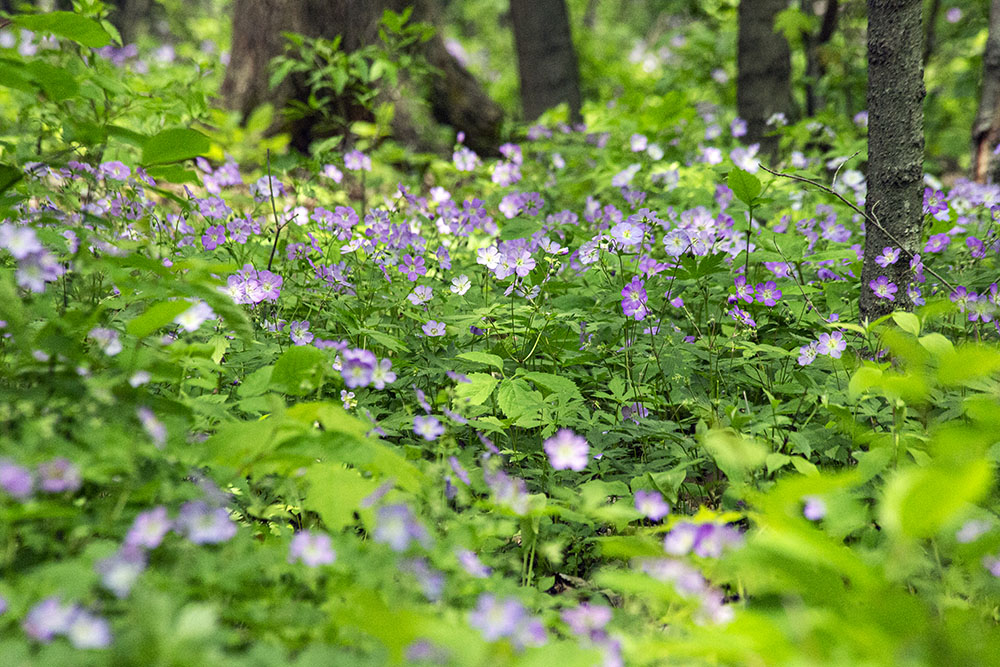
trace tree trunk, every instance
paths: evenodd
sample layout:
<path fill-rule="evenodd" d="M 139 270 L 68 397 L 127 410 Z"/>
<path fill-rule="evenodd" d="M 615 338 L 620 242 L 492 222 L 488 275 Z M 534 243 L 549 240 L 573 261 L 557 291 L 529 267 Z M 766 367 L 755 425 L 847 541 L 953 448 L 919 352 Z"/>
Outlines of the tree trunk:
<path fill-rule="evenodd" d="M 868 177 L 866 211 L 868 217 L 861 285 L 860 310 L 862 319 L 873 320 L 894 310 L 911 310 L 912 302 L 907 293 L 911 275 L 909 260 L 919 249 L 922 230 L 923 155 L 924 147 L 922 102 L 925 94 L 922 63 L 921 0 L 868 0 Z M 898 288 L 894 301 L 877 297 L 869 284 L 883 275 Z M 883 268 L 876 263 L 876 257 L 888 246 L 902 248 L 900 260 Z"/>
<path fill-rule="evenodd" d="M 116 8 L 110 18 L 122 37 L 123 44 L 135 43 L 138 39 L 144 28 L 148 27 L 152 10 L 152 0 L 116 0 L 113 4 Z"/>
<path fill-rule="evenodd" d="M 747 122 L 747 133 L 744 140 L 748 143 L 760 143 L 763 152 L 772 155 L 778 150 L 777 138 L 764 136 L 768 132 L 767 121 L 774 113 L 783 113 L 788 118 L 792 113 L 790 52 L 788 44 L 783 35 L 775 32 L 774 27 L 776 15 L 788 6 L 787 0 L 740 0 L 738 12 L 737 95 L 738 114 Z"/>
<path fill-rule="evenodd" d="M 221 91 L 227 107 L 240 111 L 245 119 L 261 103 L 270 102 L 279 110 L 291 99 L 304 99 L 308 92 L 299 80 L 287 80 L 274 91 L 269 88 L 269 61 L 284 52 L 286 42 L 281 32 L 295 32 L 311 37 L 333 38 L 340 34 L 342 50 L 349 52 L 377 40 L 377 25 L 385 9 L 400 11 L 412 2 L 398 0 L 235 0 L 233 11 L 233 32 L 231 56 Z M 466 133 L 466 144 L 483 155 L 497 152 L 502 111 L 487 95 L 475 79 L 448 53 L 440 37 L 435 36 L 422 45 L 423 53 L 430 64 L 441 70 L 441 76 L 433 76 L 431 105 L 436 119 Z M 311 137 L 311 120 L 306 118 L 282 129 L 291 132 L 296 148 L 306 151 Z M 416 5 L 413 20 L 434 16 L 432 3 L 425 0 Z M 357 120 L 362 110 L 348 108 L 348 117 Z"/>
<path fill-rule="evenodd" d="M 972 130 L 972 175 L 974 180 L 980 183 L 985 183 L 991 174 L 992 150 L 1000 140 L 1000 0 L 992 0 L 990 10 L 988 36 L 983 59 L 983 71 L 979 106 Z"/>
<path fill-rule="evenodd" d="M 806 59 L 805 83 L 806 101 L 806 115 L 812 118 L 825 104 L 825 100 L 817 89 L 821 80 L 826 73 L 826 69 L 820 55 L 820 48 L 830 41 L 835 31 L 838 19 L 839 7 L 838 0 L 826 0 L 826 5 L 819 30 L 815 35 L 803 34 L 803 43 Z M 811 11 L 811 0 L 802 0 L 801 5 L 804 12 Z"/>
<path fill-rule="evenodd" d="M 571 122 L 575 123 L 581 120 L 580 112 L 581 100 L 577 57 L 572 41 L 568 12 L 564 0 L 510 0 L 510 11 L 517 55 L 522 107 L 525 120 L 534 120 L 548 109 L 563 103 L 568 103 Z"/>

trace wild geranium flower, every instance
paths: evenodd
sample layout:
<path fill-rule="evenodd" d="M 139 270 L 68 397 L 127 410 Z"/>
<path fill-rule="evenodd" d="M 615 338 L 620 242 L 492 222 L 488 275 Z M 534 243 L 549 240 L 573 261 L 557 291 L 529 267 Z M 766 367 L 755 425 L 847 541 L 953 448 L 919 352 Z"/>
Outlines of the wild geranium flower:
<path fill-rule="evenodd" d="M 103 353 L 109 356 L 114 356 L 121 352 L 123 348 L 119 338 L 118 332 L 112 329 L 98 327 L 93 329 L 88 333 L 88 337 L 96 343 L 101 349 Z"/>
<path fill-rule="evenodd" d="M 490 576 L 492 569 L 484 565 L 479 558 L 473 551 L 466 549 L 459 549 L 455 552 L 459 563 L 467 573 L 476 578 L 486 578 Z"/>
<path fill-rule="evenodd" d="M 641 168 L 641 164 L 637 163 L 634 163 L 618 173 L 612 178 L 611 185 L 617 188 L 628 186 Z"/>
<path fill-rule="evenodd" d="M 804 505 L 803 508 L 803 516 L 810 521 L 820 521 L 826 514 L 827 509 L 824 500 L 817 496 L 807 496 L 803 498 Z"/>
<path fill-rule="evenodd" d="M 72 492 L 78 490 L 82 484 L 80 469 L 68 459 L 62 457 L 58 457 L 49 461 L 39 464 L 37 471 L 41 491 L 48 493 L 55 493 Z"/>
<path fill-rule="evenodd" d="M 413 429 L 415 433 L 428 441 L 435 440 L 444 433 L 445 428 L 435 416 L 418 416 L 414 418 L 414 424 Z"/>
<path fill-rule="evenodd" d="M 293 536 L 289 548 L 288 563 L 294 563 L 300 561 L 308 567 L 315 567 L 333 563 L 336 557 L 332 544 L 331 538 L 327 534 L 307 531 L 299 531 Z"/>
<path fill-rule="evenodd" d="M 194 305 L 175 317 L 174 320 L 180 327 L 189 332 L 195 332 L 206 321 L 210 319 L 215 319 L 216 315 L 209 305 L 203 301 L 199 300 Z"/>
<path fill-rule="evenodd" d="M 487 641 L 494 641 L 503 637 L 512 635 L 518 626 L 526 618 L 527 613 L 523 606 L 513 597 L 500 601 L 494 595 L 487 593 L 482 593 L 478 599 L 476 608 L 469 616 L 469 624 L 480 630 Z"/>
<path fill-rule="evenodd" d="M 453 279 L 452 278 L 452 283 L 450 288 L 451 292 L 460 296 L 465 294 L 471 288 L 471 282 L 468 276 L 463 274 Z"/>
<path fill-rule="evenodd" d="M 896 285 L 888 280 L 887 276 L 880 276 L 870 282 L 869 285 L 876 297 L 893 301 L 895 300 L 895 294 L 898 289 Z"/>
<path fill-rule="evenodd" d="M 399 272 L 405 274 L 409 280 L 415 282 L 420 275 L 425 275 L 427 271 L 425 261 L 422 256 L 415 257 L 409 254 L 404 254 L 402 261 L 398 268 Z"/>
<path fill-rule="evenodd" d="M 900 256 L 900 249 L 892 247 L 885 247 L 882 252 L 875 259 L 876 263 L 880 266 L 884 268 L 896 263 Z"/>
<path fill-rule="evenodd" d="M 730 130 L 733 137 L 738 138 L 745 136 L 747 132 L 747 122 L 741 118 L 737 117 L 731 123 Z"/>
<path fill-rule="evenodd" d="M 810 365 L 815 359 L 818 353 L 818 345 L 816 341 L 814 341 L 806 345 L 801 346 L 799 350 L 798 364 L 802 366 Z"/>
<path fill-rule="evenodd" d="M 621 304 L 622 304 L 623 312 L 626 317 L 631 317 L 641 322 L 649 312 L 646 305 L 647 301 L 647 294 L 644 288 L 644 281 L 635 276 L 630 283 L 623 288 L 621 293 L 623 298 Z"/>
<path fill-rule="evenodd" d="M 0 227 L 0 248 L 6 249 L 16 260 L 22 260 L 34 254 L 42 252 L 44 248 L 32 227 L 3 223 Z"/>
<path fill-rule="evenodd" d="M 630 148 L 632 152 L 641 152 L 647 149 L 648 144 L 648 140 L 646 136 L 641 134 L 633 134 L 630 139 Z"/>
<path fill-rule="evenodd" d="M 620 244 L 627 247 L 637 246 L 643 240 L 643 228 L 626 221 L 616 224 L 610 231 L 612 237 Z"/>
<path fill-rule="evenodd" d="M 572 632 L 578 636 L 588 638 L 592 640 L 600 640 L 605 636 L 604 629 L 612 616 L 612 608 L 602 605 L 594 605 L 584 602 L 577 606 L 563 610 L 561 618 L 570 628 Z"/>
<path fill-rule="evenodd" d="M 640 490 L 635 492 L 635 509 L 644 516 L 654 521 L 658 521 L 670 513 L 670 507 L 659 492 L 655 491 Z"/>
<path fill-rule="evenodd" d="M 211 219 L 223 219 L 227 217 L 232 213 L 232 209 L 220 197 L 215 196 L 197 200 L 200 214 L 204 217 Z"/>
<path fill-rule="evenodd" d="M 352 171 L 371 171 L 372 167 L 371 159 L 366 155 L 357 149 L 348 152 L 344 156 L 344 163 L 346 168 Z"/>
<path fill-rule="evenodd" d="M 113 555 L 109 557 L 98 561 L 95 565 L 95 569 L 101 577 L 101 582 L 103 586 L 117 597 L 122 599 L 127 597 L 135 583 L 147 567 L 145 551 L 135 547 L 125 546 Z"/>
<path fill-rule="evenodd" d="M 972 543 L 992 529 L 993 525 L 991 522 L 980 519 L 971 519 L 963 524 L 961 528 L 956 533 L 956 541 L 962 544 Z"/>
<path fill-rule="evenodd" d="M 950 301 L 955 304 L 961 313 L 964 313 L 970 300 L 971 295 L 964 286 L 958 286 L 949 296 Z"/>
<path fill-rule="evenodd" d="M 339 184 L 343 178 L 343 174 L 337 166 L 333 164 L 324 165 L 321 173 L 324 176 Z"/>
<path fill-rule="evenodd" d="M 774 307 L 783 294 L 774 281 L 768 281 L 765 283 L 757 284 L 755 288 L 757 302 L 762 303 L 768 307 Z"/>
<path fill-rule="evenodd" d="M 922 296 L 921 290 L 916 285 L 912 285 L 907 289 L 907 293 L 912 303 L 917 306 L 925 304 L 925 300 Z"/>
<path fill-rule="evenodd" d="M 110 646 L 112 639 L 109 623 L 103 618 L 84 610 L 79 610 L 72 618 L 71 622 L 66 632 L 67 637 L 73 646 L 78 649 L 98 649 Z"/>
<path fill-rule="evenodd" d="M 228 511 L 222 507 L 213 508 L 203 501 L 189 501 L 181 506 L 177 521 L 178 528 L 192 542 L 196 544 L 213 544 L 227 541 L 236 535 L 237 527 L 230 517 Z"/>
<path fill-rule="evenodd" d="M 543 447 L 553 468 L 557 470 L 568 470 L 581 471 L 586 467 L 589 459 L 589 446 L 586 440 L 569 429 L 564 428 L 558 430 L 556 434 L 544 441 Z"/>
<path fill-rule="evenodd" d="M 818 354 L 835 358 L 840 358 L 842 353 L 846 348 L 846 342 L 841 331 L 834 331 L 831 333 L 824 333 L 820 335 L 816 344 Z"/>
<path fill-rule="evenodd" d="M 24 500 L 31 496 L 34 485 L 34 481 L 31 471 L 27 468 L 19 465 L 7 460 L 0 460 L 0 489 L 12 497 L 19 500 Z"/>
<path fill-rule="evenodd" d="M 377 363 L 374 353 L 360 348 L 344 349 L 340 355 L 341 366 L 340 371 L 345 384 L 349 388 L 365 387 L 369 385 L 372 381 Z"/>
<path fill-rule="evenodd" d="M 509 260 L 516 274 L 521 277 L 527 276 L 536 266 L 536 262 L 533 258 L 528 250 L 521 250 L 512 257 Z"/>
<path fill-rule="evenodd" d="M 162 448 L 166 441 L 168 433 L 166 427 L 155 415 L 152 410 L 145 406 L 141 406 L 136 409 L 137 416 L 144 429 L 158 448 Z"/>
<path fill-rule="evenodd" d="M 950 243 L 951 239 L 946 233 L 939 233 L 941 234 L 932 235 L 928 240 L 924 248 L 925 252 L 939 253 L 945 250 Z"/>
<path fill-rule="evenodd" d="M 109 161 L 101 164 L 98 169 L 98 176 L 107 179 L 116 180 L 122 182 L 127 181 L 131 173 L 131 169 L 120 161 Z"/>
<path fill-rule="evenodd" d="M 437 337 L 444 336 L 446 332 L 446 324 L 432 320 L 430 320 L 422 326 L 422 330 L 427 337 Z"/>
<path fill-rule="evenodd" d="M 225 225 L 219 225 L 207 227 L 205 234 L 201 237 L 205 251 L 213 251 L 219 246 L 225 243 L 226 239 L 225 234 Z"/>
<path fill-rule="evenodd" d="M 268 200 L 273 196 L 275 198 L 286 195 L 286 191 L 284 186 L 275 176 L 265 176 L 259 178 L 255 183 L 251 184 L 249 190 L 255 201 L 259 203 Z"/>
<path fill-rule="evenodd" d="M 664 237 L 663 241 L 667 255 L 674 257 L 679 257 L 685 253 L 691 246 L 691 240 L 687 233 L 681 230 L 675 229 L 667 233 Z"/>
<path fill-rule="evenodd" d="M 479 158 L 475 152 L 465 146 L 462 146 L 453 152 L 453 163 L 457 170 L 463 172 L 472 172 L 480 162 Z"/>
<path fill-rule="evenodd" d="M 734 284 L 736 289 L 735 298 L 743 301 L 749 304 L 754 301 L 754 287 L 747 283 L 745 276 L 739 276 L 735 279 Z"/>
<path fill-rule="evenodd" d="M 58 597 L 50 597 L 41 601 L 32 607 L 22 623 L 22 629 L 30 638 L 43 643 L 49 643 L 57 636 L 65 634 L 68 630 L 73 618 L 78 612 L 78 608 L 75 604 L 63 603 Z"/>
<path fill-rule="evenodd" d="M 994 320 L 995 306 L 989 300 L 986 294 L 976 296 L 974 292 L 970 297 L 968 316 L 968 320 L 972 322 L 983 321 L 985 324 Z"/>
<path fill-rule="evenodd" d="M 153 549 L 160 545 L 162 541 L 173 525 L 167 514 L 167 507 L 159 506 L 150 510 L 141 513 L 136 516 L 124 541 L 125 545 L 129 547 L 140 547 L 146 549 Z"/>
<path fill-rule="evenodd" d="M 310 321 L 293 321 L 289 323 L 289 329 L 290 337 L 294 345 L 299 346 L 303 346 L 309 344 L 315 337 L 313 333 L 309 331 Z"/>
<path fill-rule="evenodd" d="M 374 388 L 380 390 L 384 389 L 386 385 L 394 382 L 397 378 L 396 373 L 391 370 L 392 364 L 391 360 L 387 358 L 383 358 L 379 362 L 377 366 L 372 370 L 371 383 Z"/>
<path fill-rule="evenodd" d="M 742 535 L 736 530 L 726 525 L 710 523 L 704 524 L 693 524 L 689 522 L 682 522 L 673 527 L 664 539 L 664 550 L 671 555 L 680 556 L 692 552 L 703 558 L 718 558 L 726 547 L 732 546 L 742 541 Z"/>
<path fill-rule="evenodd" d="M 375 528 L 373 534 L 373 539 L 377 542 L 386 544 L 395 551 L 400 552 L 405 551 L 414 542 L 425 543 L 429 540 L 426 531 L 416 519 L 408 506 L 401 504 L 382 506 L 377 511 Z"/>

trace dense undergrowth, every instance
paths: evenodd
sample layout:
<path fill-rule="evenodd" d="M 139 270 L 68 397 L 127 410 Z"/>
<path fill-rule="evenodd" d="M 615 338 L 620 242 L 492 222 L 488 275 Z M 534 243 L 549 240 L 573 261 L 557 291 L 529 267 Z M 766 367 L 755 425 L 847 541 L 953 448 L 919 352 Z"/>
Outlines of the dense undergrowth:
<path fill-rule="evenodd" d="M 270 123 L 264 114 L 241 131 L 233 118 L 212 108 L 210 73 L 168 97 L 204 54 L 191 49 L 178 61 L 90 49 L 104 46 L 103 28 L 66 15 L 4 31 L 0 187 L 0 654 L 6 664 L 994 664 L 1000 649 L 1000 532 L 993 479 L 999 450 L 996 187 L 960 182 L 947 189 L 928 176 L 925 245 L 917 258 L 883 250 L 883 262 L 909 262 L 912 284 L 860 284 L 864 115 L 837 124 L 780 123 L 787 156 L 770 167 L 832 186 L 827 190 L 759 168 L 754 149 L 740 144 L 741 122 L 722 106 L 698 104 L 694 92 L 624 97 L 615 108 L 592 105 L 583 128 L 568 128 L 555 113 L 485 160 L 457 143 L 452 159 L 410 154 L 388 141 L 355 140 L 351 147 L 304 159 L 252 136 Z M 857 301 L 862 288 L 889 297 L 909 288 L 917 310 L 874 323 L 858 322 Z M 67 37 L 38 45 L 25 26 Z"/>

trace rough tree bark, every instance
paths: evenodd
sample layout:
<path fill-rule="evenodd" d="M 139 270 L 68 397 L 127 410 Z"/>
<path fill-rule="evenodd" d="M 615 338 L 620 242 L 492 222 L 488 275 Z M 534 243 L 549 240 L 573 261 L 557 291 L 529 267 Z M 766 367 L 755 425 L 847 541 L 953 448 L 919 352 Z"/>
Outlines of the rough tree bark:
<path fill-rule="evenodd" d="M 792 112 L 790 51 L 786 38 L 774 30 L 775 16 L 788 6 L 787 0 L 741 0 L 738 8 L 737 83 L 737 99 L 738 113 L 747 123 L 747 133 L 744 140 L 748 143 L 760 143 L 763 153 L 774 154 L 777 149 L 777 140 L 773 137 L 766 137 L 767 121 L 774 113 L 784 113 L 788 118 Z"/>
<path fill-rule="evenodd" d="M 230 61 L 221 92 L 228 107 L 240 111 L 244 117 L 262 103 L 269 102 L 280 110 L 289 99 L 305 97 L 305 90 L 299 81 L 287 80 L 274 91 L 269 88 L 269 61 L 284 52 L 285 44 L 282 32 L 295 32 L 311 37 L 332 38 L 340 34 L 342 49 L 349 52 L 376 40 L 378 22 L 385 9 L 400 11 L 414 2 L 396 0 L 236 0 L 233 9 L 233 34 Z M 432 77 L 431 108 L 437 120 L 466 133 L 466 144 L 481 154 L 497 153 L 502 110 L 487 95 L 475 79 L 447 51 L 440 37 L 436 36 L 423 45 L 423 54 L 430 64 L 441 70 L 441 76 Z M 297 148 L 306 149 L 310 136 L 310 120 L 304 119 L 288 127 Z M 433 20 L 435 13 L 432 1 L 416 2 L 413 20 Z M 356 120 L 361 110 L 348 110 L 348 117 Z"/>
<path fill-rule="evenodd" d="M 984 184 L 996 169 L 991 169 L 992 150 L 1000 140 L 1000 0 L 992 0 L 990 8 L 988 36 L 983 59 L 983 70 L 979 106 L 972 130 L 972 177 L 976 181 Z"/>
<path fill-rule="evenodd" d="M 860 304 L 861 319 L 873 320 L 896 309 L 908 310 L 913 307 L 907 292 L 911 274 L 908 261 L 919 248 L 923 222 L 922 207 L 924 143 L 922 102 L 925 94 L 922 63 L 921 0 L 868 0 L 868 184 L 866 208 L 867 221 Z M 883 275 L 898 288 L 894 301 L 877 297 L 869 284 Z M 883 268 L 875 262 L 877 256 L 887 246 L 902 248 L 901 258 L 895 263 Z"/>
<path fill-rule="evenodd" d="M 564 0 L 510 0 L 510 11 L 517 55 L 522 107 L 525 120 L 534 120 L 548 109 L 563 103 L 568 103 L 571 122 L 575 123 L 581 120 L 580 112 L 581 100 L 577 56 L 572 42 L 568 11 Z"/>

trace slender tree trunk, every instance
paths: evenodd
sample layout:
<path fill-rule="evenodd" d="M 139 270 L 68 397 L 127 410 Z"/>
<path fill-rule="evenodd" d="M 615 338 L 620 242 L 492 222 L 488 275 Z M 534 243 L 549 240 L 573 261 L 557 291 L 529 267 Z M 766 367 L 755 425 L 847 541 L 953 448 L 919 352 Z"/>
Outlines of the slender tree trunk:
<path fill-rule="evenodd" d="M 866 215 L 879 223 L 867 221 L 860 304 L 861 319 L 873 320 L 896 309 L 908 310 L 913 307 L 907 291 L 910 280 L 909 258 L 919 250 L 923 221 L 922 208 L 924 143 L 922 102 L 925 94 L 922 63 L 921 0 L 868 0 L 868 182 Z M 883 275 L 898 288 L 894 301 L 877 297 L 869 284 Z M 889 246 L 903 249 L 899 261 L 884 268 L 876 264 L 876 256 Z"/>
<path fill-rule="evenodd" d="M 994 170 L 991 168 L 993 147 L 1000 141 L 1000 0 L 992 0 L 990 8 L 988 36 L 983 59 L 983 70 L 979 106 L 972 130 L 972 176 L 975 181 L 985 183 Z"/>
<path fill-rule="evenodd" d="M 275 90 L 269 88 L 270 60 L 283 53 L 286 42 L 281 32 L 295 32 L 311 37 L 331 38 L 341 35 L 341 49 L 349 52 L 377 40 L 377 24 L 385 9 L 401 10 L 412 3 L 400 0 L 235 0 L 233 11 L 233 32 L 231 56 L 221 91 L 228 107 L 240 111 L 245 117 L 263 102 L 270 102 L 279 110 L 291 99 L 303 97 L 308 93 L 300 81 L 287 80 Z M 466 144 L 483 155 L 497 152 L 502 111 L 488 96 L 472 75 L 448 54 L 440 37 L 436 36 L 422 45 L 424 57 L 441 72 L 432 79 L 431 107 L 437 120 L 466 133 Z M 311 120 L 304 119 L 285 129 L 292 133 L 294 146 L 306 151 L 311 135 Z M 433 2 L 425 0 L 415 5 L 414 20 L 434 18 Z M 354 121 L 362 110 L 346 108 L 347 116 Z"/>
<path fill-rule="evenodd" d="M 747 123 L 746 143 L 760 143 L 764 153 L 774 154 L 778 147 L 776 138 L 764 136 L 768 132 L 767 121 L 774 113 L 782 113 L 789 117 L 792 112 L 790 73 L 790 53 L 788 44 L 783 35 L 775 32 L 774 25 L 776 15 L 787 7 L 787 0 L 741 0 L 738 8 L 737 99 L 738 113 Z"/>
<path fill-rule="evenodd" d="M 538 118 L 545 110 L 563 103 L 568 103 L 571 122 L 579 122 L 581 102 L 577 56 L 572 42 L 568 11 L 564 0 L 510 0 L 510 10 L 517 54 L 522 106 L 525 119 L 530 121 Z"/>
<path fill-rule="evenodd" d="M 933 52 L 936 42 L 936 28 L 941 6 L 940 0 L 931 0 L 931 2 L 926 21 L 925 28 L 924 45 L 922 63 L 926 66 Z"/>
<path fill-rule="evenodd" d="M 827 0 L 820 28 L 815 35 L 804 35 L 803 42 L 806 58 L 805 84 L 806 88 L 806 115 L 812 118 L 825 104 L 825 100 L 817 90 L 820 81 L 826 73 L 826 69 L 820 56 L 820 48 L 830 41 L 835 31 L 838 19 L 839 7 L 838 0 Z M 809 11 L 811 4 L 810 0 L 802 0 L 801 4 L 804 11 Z"/>

